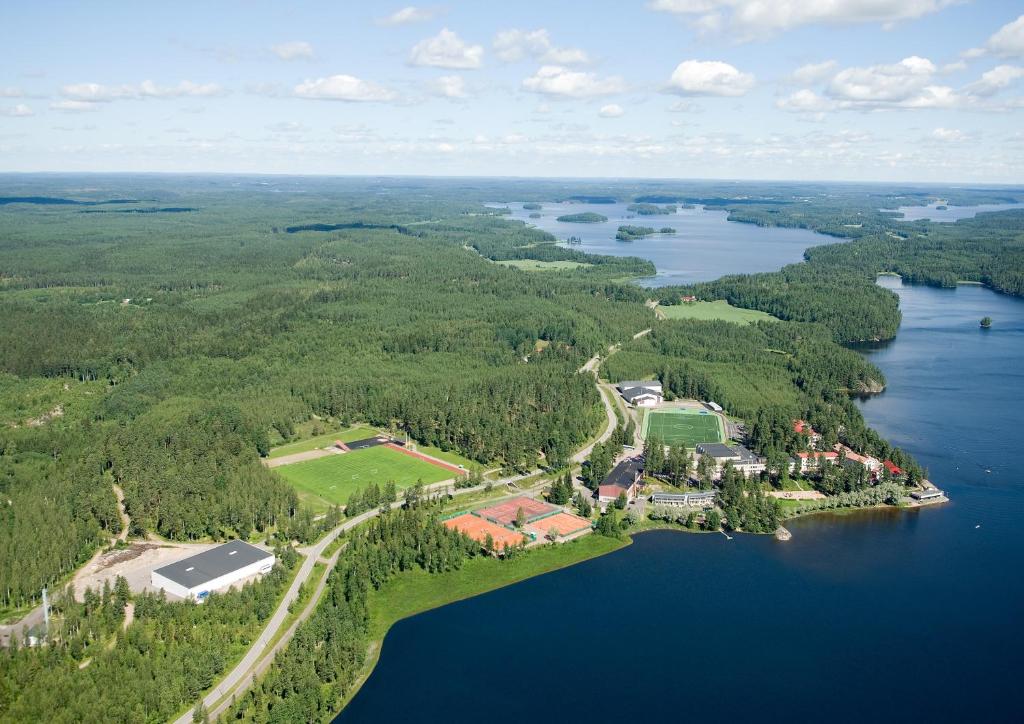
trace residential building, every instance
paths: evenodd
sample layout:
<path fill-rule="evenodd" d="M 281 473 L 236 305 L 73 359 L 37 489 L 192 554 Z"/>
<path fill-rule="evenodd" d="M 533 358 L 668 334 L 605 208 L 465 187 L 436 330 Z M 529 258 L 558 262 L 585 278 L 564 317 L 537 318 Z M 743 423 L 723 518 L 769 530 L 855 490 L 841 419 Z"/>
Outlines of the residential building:
<path fill-rule="evenodd" d="M 151 571 L 151 583 L 154 588 L 162 589 L 181 598 L 202 601 L 213 591 L 225 588 L 248 577 L 269 572 L 274 565 L 275 557 L 273 553 L 239 540 L 234 540 L 198 554 Z"/>
<path fill-rule="evenodd" d="M 721 476 L 722 470 L 727 463 L 731 463 L 733 467 L 748 477 L 761 473 L 766 467 L 766 461 L 742 445 L 729 446 L 721 443 L 703 443 L 696 446 L 696 450 L 699 456 L 710 456 L 715 462 L 715 478 Z"/>
<path fill-rule="evenodd" d="M 816 431 L 805 421 L 801 419 L 793 420 L 793 430 L 798 434 L 805 436 L 807 439 L 807 445 L 811 450 L 816 449 L 817 445 L 821 442 L 822 436 Z"/>
<path fill-rule="evenodd" d="M 813 451 L 811 452 L 800 452 L 795 454 L 791 460 L 791 471 L 795 473 L 804 474 L 822 469 L 825 464 L 837 465 L 839 454 L 833 451 Z"/>
<path fill-rule="evenodd" d="M 882 462 L 884 467 L 894 479 L 898 479 L 904 477 L 904 471 L 898 466 L 890 460 L 886 460 Z"/>
<path fill-rule="evenodd" d="M 635 499 L 643 470 L 641 461 L 636 458 L 629 458 L 617 464 L 598 487 L 597 497 L 599 502 L 605 504 L 615 501 L 624 492 L 628 501 Z"/>
<path fill-rule="evenodd" d="M 716 491 L 713 490 L 682 493 L 654 493 L 651 497 L 651 504 L 674 507 L 693 507 L 710 508 L 715 504 L 716 496 Z"/>
<path fill-rule="evenodd" d="M 857 453 L 848 447 L 838 443 L 835 447 L 836 452 L 844 455 L 844 464 L 848 467 L 861 466 L 875 477 L 882 468 L 882 463 L 874 457 L 864 455 Z"/>

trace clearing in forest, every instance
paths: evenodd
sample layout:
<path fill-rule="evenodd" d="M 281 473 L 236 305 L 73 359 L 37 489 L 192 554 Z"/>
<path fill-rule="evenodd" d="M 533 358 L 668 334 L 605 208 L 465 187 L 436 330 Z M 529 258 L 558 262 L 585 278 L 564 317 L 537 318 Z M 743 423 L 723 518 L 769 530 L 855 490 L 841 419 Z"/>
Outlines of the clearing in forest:
<path fill-rule="evenodd" d="M 668 319 L 720 320 L 742 324 L 748 324 L 759 321 L 778 321 L 776 317 L 761 311 L 731 306 L 726 300 L 691 302 L 668 306 L 658 306 L 657 311 Z"/>
<path fill-rule="evenodd" d="M 399 490 L 413 485 L 420 479 L 425 485 L 457 477 L 451 471 L 383 445 L 342 454 L 333 454 L 317 459 L 280 467 L 275 469 L 302 494 L 306 492 L 315 504 L 317 498 L 327 504 L 344 504 L 353 492 L 364 489 L 374 483 L 382 487 L 389 481 L 393 481 Z"/>
<path fill-rule="evenodd" d="M 642 431 L 644 440 L 655 435 L 669 445 L 684 444 L 688 449 L 702 443 L 724 442 L 724 431 L 719 417 L 705 410 L 690 408 L 678 408 L 676 409 L 653 410 L 647 413 L 644 418 Z"/>

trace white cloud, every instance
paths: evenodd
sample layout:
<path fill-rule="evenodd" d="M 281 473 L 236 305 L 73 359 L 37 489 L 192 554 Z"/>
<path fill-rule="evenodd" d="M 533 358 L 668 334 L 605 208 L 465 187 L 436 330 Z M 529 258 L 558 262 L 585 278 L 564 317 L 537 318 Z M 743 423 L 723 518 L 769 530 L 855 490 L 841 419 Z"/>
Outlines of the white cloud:
<path fill-rule="evenodd" d="M 936 93 L 934 89 L 927 91 L 936 72 L 935 64 L 927 58 L 912 55 L 888 66 L 871 66 L 867 68 L 848 68 L 836 74 L 828 85 L 828 95 L 842 101 L 865 105 L 896 105 L 913 102 L 923 96 Z"/>
<path fill-rule="evenodd" d="M 744 73 L 727 63 L 719 61 L 708 61 L 688 60 L 679 64 L 670 78 L 668 90 L 685 95 L 742 96 L 754 86 L 755 79 L 752 74 Z"/>
<path fill-rule="evenodd" d="M 300 122 L 292 121 L 284 121 L 272 124 L 266 126 L 267 130 L 276 133 L 285 133 L 289 134 L 300 133 L 309 129 Z"/>
<path fill-rule="evenodd" d="M 683 0 L 651 0 L 648 5 L 652 10 L 693 17 L 698 28 L 705 31 L 722 29 L 726 27 L 738 28 L 742 33 L 741 39 L 748 39 L 809 24 L 837 24 L 878 23 L 887 28 L 900 21 L 914 19 L 936 12 L 962 0 Z"/>
<path fill-rule="evenodd" d="M 937 127 L 931 132 L 931 137 L 935 140 L 946 142 L 954 142 L 968 140 L 970 137 L 959 129 L 949 129 L 941 127 Z"/>
<path fill-rule="evenodd" d="M 224 95 L 226 91 L 216 83 L 198 84 L 185 80 L 173 86 L 161 86 L 148 79 L 137 85 L 126 84 L 111 86 L 94 83 L 83 83 L 66 85 L 61 88 L 61 96 L 76 101 L 94 103 L 103 103 L 122 99 L 197 97 L 207 97 Z"/>
<path fill-rule="evenodd" d="M 787 112 L 820 114 L 835 109 L 835 103 L 827 98 L 821 96 L 809 89 L 802 89 L 791 94 L 787 97 L 776 101 L 776 107 Z"/>
<path fill-rule="evenodd" d="M 614 94 L 625 91 L 625 82 L 619 76 L 598 77 L 595 73 L 571 70 L 562 66 L 546 65 L 538 69 L 534 75 L 523 80 L 522 87 L 528 91 L 549 95 L 576 98 L 583 98 Z"/>
<path fill-rule="evenodd" d="M 293 92 L 296 97 L 319 100 L 333 100 L 351 102 L 385 102 L 395 100 L 397 96 L 395 92 L 378 84 L 360 79 L 350 75 L 341 74 L 313 80 L 308 79 L 294 88 Z"/>
<path fill-rule="evenodd" d="M 98 110 L 99 104 L 91 101 L 73 100 L 63 100 L 50 103 L 49 108 L 56 111 L 73 113 L 76 112 L 86 112 Z"/>
<path fill-rule="evenodd" d="M 973 60 L 986 55 L 988 51 L 984 48 L 974 47 L 961 52 L 960 57 L 966 60 Z"/>
<path fill-rule="evenodd" d="M 0 107 L 0 115 L 11 117 L 28 117 L 34 115 L 33 110 L 28 106 L 20 103 L 10 107 Z"/>
<path fill-rule="evenodd" d="M 986 46 L 989 50 L 997 55 L 1005 57 L 1024 57 L 1024 14 L 1015 20 L 1005 25 L 988 39 Z"/>
<path fill-rule="evenodd" d="M 515 29 L 501 31 L 494 37 L 493 46 L 496 56 L 504 62 L 515 62 L 528 57 L 544 63 L 559 65 L 573 65 L 590 63 L 590 59 L 586 52 L 578 48 L 558 47 L 553 44 L 546 29 L 527 31 Z"/>
<path fill-rule="evenodd" d="M 26 95 L 22 89 L 17 87 L 0 87 L 0 97 L 11 98 L 18 98 L 23 97 Z"/>
<path fill-rule="evenodd" d="M 967 63 L 963 60 L 962 60 L 944 64 L 941 69 L 941 73 L 946 74 L 950 74 L 962 71 L 967 69 Z"/>
<path fill-rule="evenodd" d="M 299 59 L 308 59 L 314 57 L 314 51 L 313 47 L 310 43 L 303 41 L 291 41 L 271 46 L 271 50 L 276 56 L 282 60 L 289 61 Z"/>
<path fill-rule="evenodd" d="M 435 93 L 443 97 L 454 99 L 462 99 L 468 96 L 464 80 L 461 76 L 453 75 L 439 77 L 431 83 L 432 88 Z"/>
<path fill-rule="evenodd" d="M 985 97 L 990 96 L 1008 87 L 1024 76 L 1024 67 L 1008 65 L 1000 65 L 982 74 L 979 80 L 967 86 L 966 90 L 973 95 Z"/>
<path fill-rule="evenodd" d="M 378 19 L 377 24 L 385 26 L 398 26 L 426 22 L 443 13 L 443 9 L 435 7 L 428 8 L 412 6 L 407 6 L 399 10 L 384 18 Z"/>
<path fill-rule="evenodd" d="M 625 112 L 621 106 L 617 104 L 609 104 L 601 107 L 598 113 L 599 116 L 603 118 L 617 118 L 623 116 Z"/>
<path fill-rule="evenodd" d="M 414 46 L 410 54 L 409 62 L 416 66 L 426 66 L 453 69 L 475 69 L 481 66 L 484 48 L 480 45 L 470 45 L 461 40 L 457 34 L 447 28 L 443 28 L 438 35 L 421 41 Z"/>
<path fill-rule="evenodd" d="M 823 62 L 806 64 L 796 69 L 792 75 L 792 79 L 797 83 L 806 85 L 818 82 L 826 78 L 833 72 L 837 65 L 836 60 L 828 60 Z"/>

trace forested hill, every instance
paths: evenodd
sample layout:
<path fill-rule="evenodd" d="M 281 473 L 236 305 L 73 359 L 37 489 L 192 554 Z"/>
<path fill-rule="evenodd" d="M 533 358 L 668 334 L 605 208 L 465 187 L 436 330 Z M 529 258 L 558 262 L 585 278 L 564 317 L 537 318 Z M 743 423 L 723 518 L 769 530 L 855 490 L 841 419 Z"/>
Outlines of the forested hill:
<path fill-rule="evenodd" d="M 614 280 L 653 271 L 648 261 L 588 256 L 556 246 L 549 235 L 497 217 L 453 194 L 379 194 L 365 185 L 287 193 L 175 179 L 145 179 L 143 187 L 102 176 L 95 184 L 109 198 L 138 197 L 200 209 L 190 214 L 83 214 L 76 205 L 11 204 L 1 207 L 0 326 L 0 491 L 7 503 L 0 514 L 0 608 L 24 605 L 84 561 L 120 527 L 111 484 L 121 484 L 133 525 L 179 540 L 274 532 L 301 540 L 314 532 L 292 489 L 258 462 L 273 434 L 317 414 L 402 429 L 423 443 L 456 449 L 477 460 L 525 470 L 542 456 L 556 464 L 588 438 L 603 419 L 596 390 L 576 369 L 596 351 L 651 324 L 643 290 Z M 584 260 L 588 265 L 564 274 L 530 274 L 490 259 Z"/>

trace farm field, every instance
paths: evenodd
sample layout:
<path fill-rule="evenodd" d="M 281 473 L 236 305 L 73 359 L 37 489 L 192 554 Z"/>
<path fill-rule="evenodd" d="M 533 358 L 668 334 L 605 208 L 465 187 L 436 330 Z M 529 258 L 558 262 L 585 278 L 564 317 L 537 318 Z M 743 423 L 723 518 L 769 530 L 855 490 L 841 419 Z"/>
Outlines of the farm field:
<path fill-rule="evenodd" d="M 530 271 L 545 271 L 574 269 L 584 267 L 591 267 L 591 264 L 584 263 L 566 260 L 552 261 L 545 261 L 526 259 L 520 259 L 518 260 L 503 260 L 499 262 L 502 265 L 516 268 L 521 270 Z"/>
<path fill-rule="evenodd" d="M 316 459 L 280 467 L 275 470 L 297 489 L 302 497 L 315 506 L 321 500 L 319 507 L 345 503 L 352 493 L 374 483 L 382 486 L 392 480 L 400 490 L 421 480 L 425 485 L 453 478 L 452 472 L 385 446 L 379 446 L 344 454 L 330 455 Z"/>
<path fill-rule="evenodd" d="M 681 443 L 691 448 L 700 443 L 724 441 L 724 433 L 719 417 L 711 414 L 703 414 L 695 410 L 680 410 L 676 411 L 649 411 L 644 418 L 643 435 L 645 439 L 655 436 L 660 437 L 666 444 L 673 445 Z"/>
<path fill-rule="evenodd" d="M 748 324 L 759 321 L 778 321 L 776 317 L 760 311 L 734 307 L 724 300 L 717 300 L 709 302 L 700 301 L 669 306 L 657 306 L 658 311 L 668 319 L 720 320 L 742 324 Z"/>
<path fill-rule="evenodd" d="M 345 430 L 326 433 L 318 436 L 285 444 L 270 450 L 268 457 L 272 459 L 301 452 L 305 452 L 329 446 L 339 439 L 345 443 L 372 437 L 378 434 L 376 430 L 363 426 L 355 426 Z"/>

